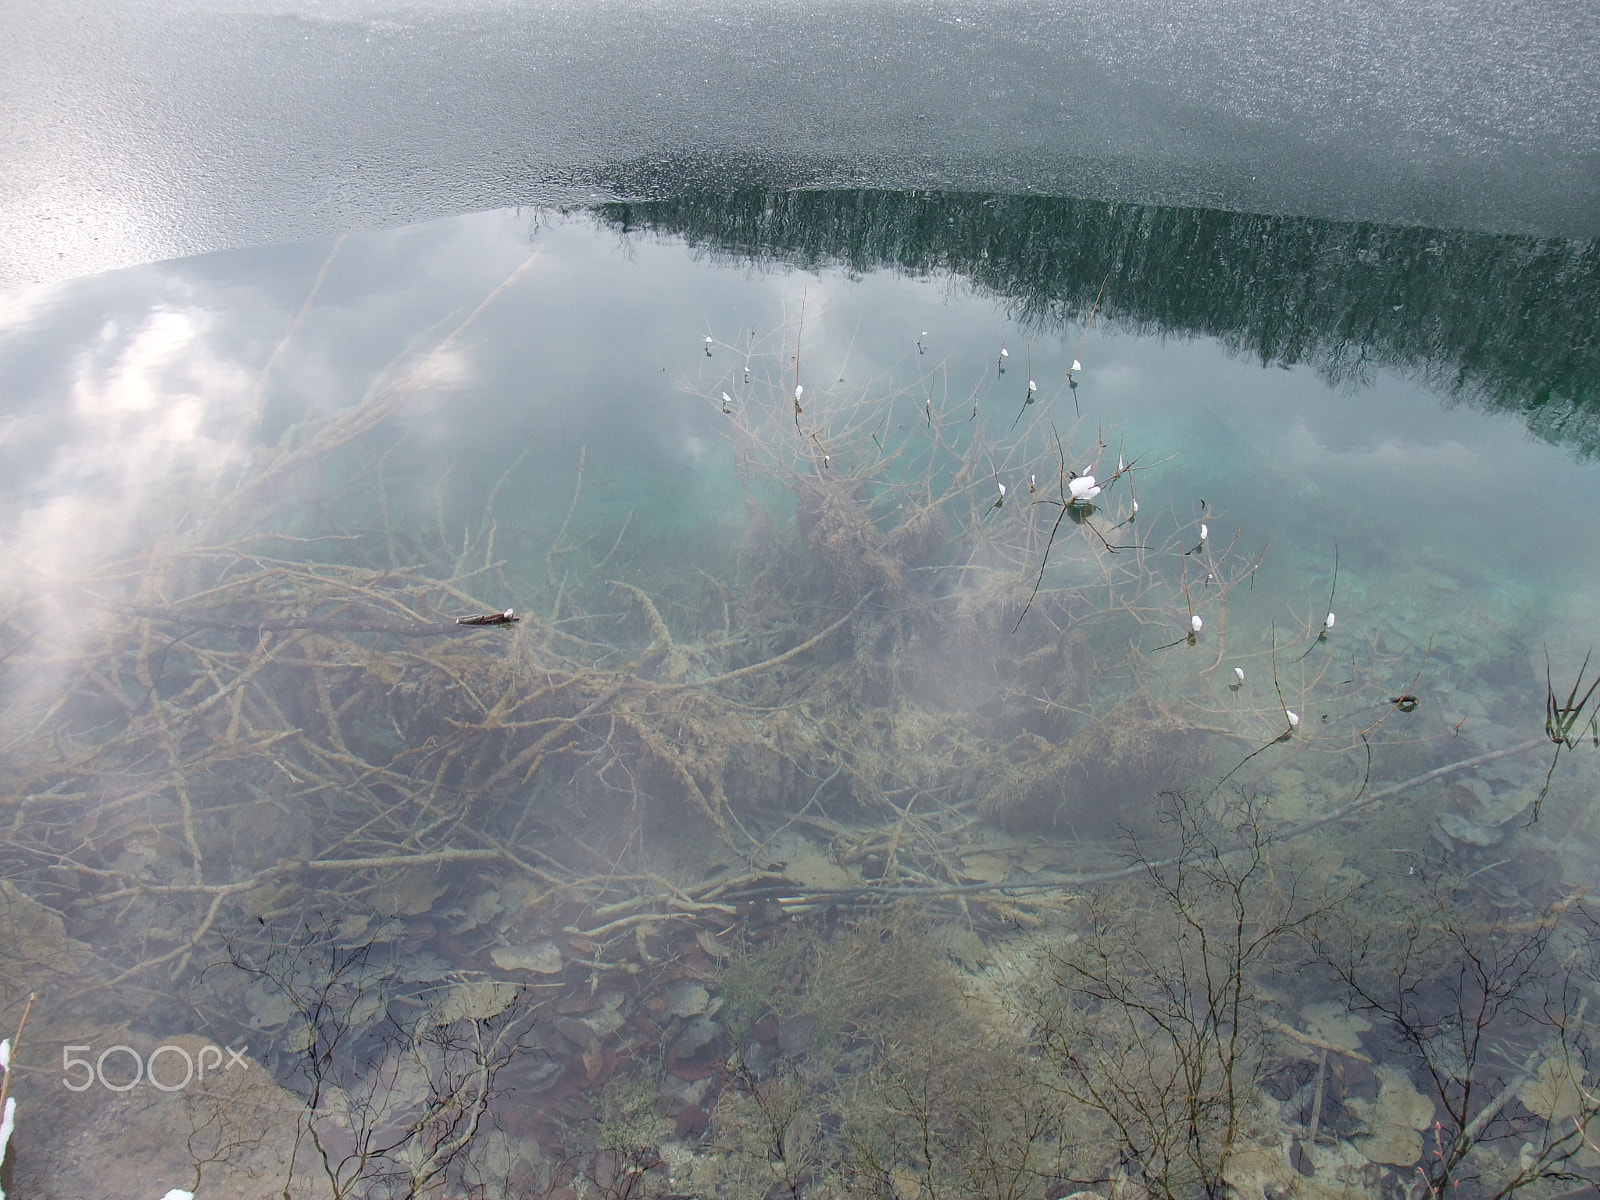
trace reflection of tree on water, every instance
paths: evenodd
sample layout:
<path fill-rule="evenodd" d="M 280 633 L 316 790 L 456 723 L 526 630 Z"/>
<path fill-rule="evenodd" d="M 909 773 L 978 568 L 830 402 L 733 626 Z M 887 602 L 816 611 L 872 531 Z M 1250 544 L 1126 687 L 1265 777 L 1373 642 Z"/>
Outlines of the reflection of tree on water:
<path fill-rule="evenodd" d="M 856 270 L 950 271 L 1009 302 L 1015 316 L 1050 329 L 1084 317 L 1110 271 L 1103 318 L 1127 328 L 1210 336 L 1267 364 L 1310 364 L 1334 381 L 1360 381 L 1376 366 L 1416 371 L 1445 393 L 1490 408 L 1516 411 L 1540 438 L 1600 454 L 1600 248 L 1594 244 L 1489 234 L 1043 197 L 866 191 L 749 191 L 600 207 L 601 218 L 617 226 L 675 233 L 720 255 Z"/>

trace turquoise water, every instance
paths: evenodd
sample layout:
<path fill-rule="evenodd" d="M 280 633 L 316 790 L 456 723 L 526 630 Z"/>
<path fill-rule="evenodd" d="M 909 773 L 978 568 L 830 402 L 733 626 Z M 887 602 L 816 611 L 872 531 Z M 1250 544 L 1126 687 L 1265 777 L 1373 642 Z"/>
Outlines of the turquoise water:
<path fill-rule="evenodd" d="M 280 997 L 310 985 L 295 948 L 366 956 L 384 991 L 325 1060 L 370 1081 L 384 1051 L 377 1023 L 443 1003 L 509 1023 L 510 994 L 450 990 L 509 983 L 533 1008 L 517 1034 L 541 1053 L 504 1070 L 525 1096 L 504 1127 L 555 1152 L 561 1104 L 601 1109 L 605 1082 L 657 1035 L 686 1085 L 712 1076 L 698 1030 L 727 944 L 886 888 L 913 888 L 930 921 L 950 920 L 950 888 L 1025 886 L 1118 864 L 1118 829 L 1152 832 L 1159 791 L 1248 785 L 1278 821 L 1312 819 L 1375 789 L 1503 749 L 1516 753 L 1424 784 L 1336 829 L 1350 869 L 1383 878 L 1413 859 L 1473 871 L 1513 861 L 1508 888 L 1594 886 L 1593 747 L 1563 751 L 1535 825 L 1524 827 L 1554 749 L 1544 735 L 1547 655 L 1559 701 L 1600 631 L 1600 472 L 1594 457 L 1593 250 L 1585 245 L 1067 202 L 996 216 L 1005 201 L 843 193 L 570 212 L 503 211 L 311 244 L 157 264 L 15 294 L 0 302 L 5 643 L 6 876 L 83 949 L 71 972 L 32 964 L 19 975 L 71 995 L 46 1037 L 133 1022 L 141 1037 L 244 1038 L 281 1082 L 305 1090 L 306 1025 Z M 372 629 L 508 609 L 520 623 L 471 633 Z M 1065 469 L 1094 474 L 1105 492 L 1058 524 Z M 717 907 L 709 882 L 739 874 L 766 888 Z M 1005 928 L 962 901 L 958 920 L 1003 945 Z M 641 969 L 677 988 L 655 1009 Z M 904 531 L 919 505 L 939 515 L 915 539 Z M 712 1112 L 705 1094 L 667 1110 Z"/>

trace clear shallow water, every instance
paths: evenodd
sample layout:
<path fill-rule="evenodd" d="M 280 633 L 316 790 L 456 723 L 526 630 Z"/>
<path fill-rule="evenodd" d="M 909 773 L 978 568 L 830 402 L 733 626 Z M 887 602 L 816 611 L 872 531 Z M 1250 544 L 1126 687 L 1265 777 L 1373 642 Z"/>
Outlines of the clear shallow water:
<path fill-rule="evenodd" d="M 11 383 L 0 450 L 7 573 L 5 749 L 13 836 L 6 876 L 87 945 L 71 972 L 27 966 L 62 1002 L 42 1037 L 81 1044 L 123 1021 L 155 1041 L 189 1032 L 241 1044 L 298 1089 L 305 1034 L 282 985 L 311 986 L 287 948 L 363 956 L 383 991 L 328 1062 L 421 1104 L 385 1072 L 378 1014 L 456 1003 L 499 1021 L 516 1008 L 450 988 L 506 981 L 524 987 L 537 1061 L 505 1068 L 525 1096 L 505 1127 L 545 1145 L 652 1036 L 696 1083 L 710 999 L 652 1001 L 639 964 L 688 963 L 687 985 L 713 984 L 722 938 L 773 927 L 773 890 L 712 911 L 699 931 L 670 900 L 726 871 L 773 867 L 782 893 L 1024 879 L 1023 848 L 1060 871 L 1114 863 L 1118 826 L 1150 830 L 1154 792 L 1238 775 L 1295 821 L 1422 772 L 1541 736 L 1545 647 L 1567 680 L 1596 634 L 1600 475 L 1591 459 L 1593 317 L 1572 311 L 1594 285 L 1587 246 L 1441 235 L 1422 269 L 1369 250 L 1417 240 L 1415 232 L 1084 205 L 1067 213 L 1085 238 L 1028 240 L 1029 221 L 964 239 L 986 201 L 954 199 L 851 225 L 884 197 L 846 192 L 752 236 L 749 214 L 784 214 L 783 195 L 569 213 L 506 211 L 311 244 L 157 264 L 13 295 L 0 325 L 0 370 Z M 1349 867 L 1371 877 L 1393 873 L 1396 851 L 1476 866 L 1537 851 L 1549 885 L 1593 885 L 1593 756 L 1565 755 L 1539 828 L 1508 835 L 1484 813 L 1537 791 L 1549 759 L 1525 754 L 1417 793 L 1346 836 Z M 1097 515 L 1053 529 L 1057 435 L 1068 467 L 1111 477 Z M 525 616 L 518 629 L 410 638 L 349 623 L 434 621 L 507 607 Z M 898 873 L 847 846 L 923 805 Z M 1261 348 L 1273 307 L 1299 314 L 1299 351 Z M 1302 302 L 1288 305 L 1278 265 L 1308 243 Z M 1495 831 L 1497 851 L 1435 830 L 1444 813 Z M 909 538 L 908 513 L 938 495 L 944 522 Z M 1485 311 L 1508 314 L 1497 339 L 1468 335 Z M 668 915 L 611 933 L 662 895 Z M 280 471 L 272 448 L 309 451 Z M 804 412 L 792 412 L 797 346 Z"/>

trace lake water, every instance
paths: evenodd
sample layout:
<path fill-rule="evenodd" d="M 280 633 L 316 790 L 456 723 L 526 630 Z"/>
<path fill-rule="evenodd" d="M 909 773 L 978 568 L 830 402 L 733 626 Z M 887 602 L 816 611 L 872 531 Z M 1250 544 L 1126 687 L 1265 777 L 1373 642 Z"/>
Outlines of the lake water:
<path fill-rule="evenodd" d="M 1002 993 L 1032 939 L 1072 927 L 1058 901 L 1126 862 L 1127 834 L 1165 854 L 1172 793 L 1201 808 L 1252 796 L 1272 832 L 1353 806 L 1345 818 L 1283 844 L 1367 881 L 1481 872 L 1516 918 L 1600 883 L 1590 709 L 1568 695 L 1599 632 L 1600 262 L 1593 243 L 1073 200 L 934 193 L 749 191 L 565 211 L 505 210 L 326 240 L 157 263 L 0 296 L 0 508 L 6 897 L 16 918 L 14 992 L 44 992 L 37 1045 L 124 1046 L 60 1104 L 55 1146 L 99 1120 L 143 1154 L 129 1064 L 188 1034 L 242 1047 L 314 1114 L 269 1116 L 266 1126 L 315 1129 L 359 1194 L 396 1195 L 430 1177 L 499 1194 L 555 1194 L 579 1175 L 604 1194 L 741 1194 L 733 1166 L 712 1182 L 694 1147 L 784 1062 L 821 1054 L 822 1010 L 749 996 L 751 957 L 800 936 L 933 946 L 973 994 Z M 488 1113 L 475 1156 L 362 1146 Z M 1553 771 L 1548 704 L 1576 718 Z M 265 1172 L 317 1172 L 265 1147 Z M 1070 503 L 1079 474 L 1102 490 Z"/>

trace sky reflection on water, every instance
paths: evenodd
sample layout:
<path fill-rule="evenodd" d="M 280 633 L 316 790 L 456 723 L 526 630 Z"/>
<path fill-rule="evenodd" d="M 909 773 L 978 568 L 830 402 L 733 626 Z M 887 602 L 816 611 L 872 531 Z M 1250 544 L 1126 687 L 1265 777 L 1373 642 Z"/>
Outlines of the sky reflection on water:
<path fill-rule="evenodd" d="M 719 447 L 717 414 L 698 393 L 705 335 L 733 348 L 807 309 L 806 366 L 845 363 L 843 384 L 926 376 L 944 404 L 959 405 L 1005 344 L 1012 352 L 1010 381 L 1022 379 L 1028 354 L 1059 422 L 1071 421 L 1065 371 L 1084 337 L 1082 321 L 1031 334 L 1008 323 L 999 304 L 947 274 L 845 278 L 767 267 L 695 265 L 673 241 L 611 234 L 582 218 L 505 212 L 350 238 L 331 253 L 327 276 L 303 313 L 299 310 L 331 247 L 327 243 L 158 264 L 18 295 L 0 343 L 12 389 L 4 450 L 12 543 L 35 565 L 66 573 L 146 537 L 177 513 L 185 488 L 213 484 L 294 423 L 347 404 L 426 328 L 471 309 L 532 246 L 538 257 L 525 281 L 485 313 L 470 342 L 432 365 L 435 382 L 400 418 L 395 464 L 420 480 L 451 461 L 482 478 L 527 449 L 543 479 L 518 498 L 532 510 L 557 507 L 568 490 L 565 468 L 587 444 L 600 486 L 589 500 L 599 523 L 642 504 L 652 520 L 678 525 L 730 519 L 729 462 Z M 1349 586 L 1385 591 L 1384 573 L 1422 559 L 1478 588 L 1536 589 L 1551 618 L 1577 615 L 1600 558 L 1592 524 L 1567 518 L 1600 502 L 1596 468 L 1526 436 L 1512 417 L 1449 403 L 1419 380 L 1379 369 L 1369 383 L 1328 387 L 1313 368 L 1264 369 L 1206 340 L 1121 331 L 1114 297 L 1083 345 L 1076 400 L 1091 428 L 1117 431 L 1134 453 L 1165 460 L 1152 485 L 1175 507 L 1204 500 L 1292 572 L 1311 572 L 1340 543 Z M 1000 398 L 987 419 L 1007 423 Z M 265 368 L 286 333 L 285 352 Z"/>

